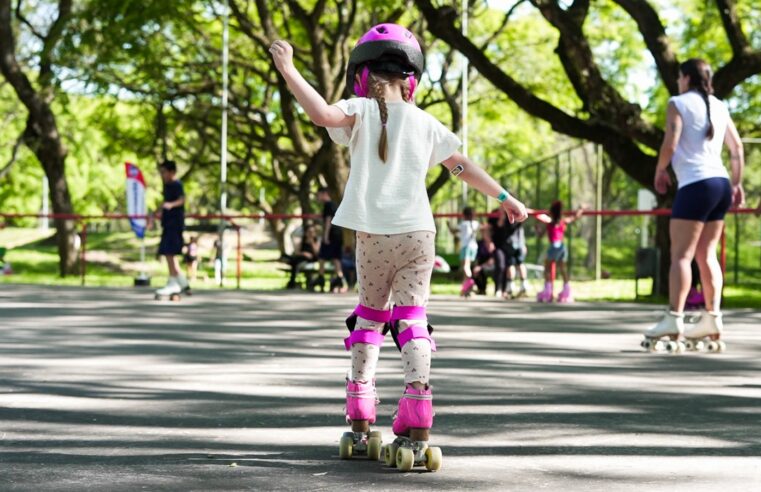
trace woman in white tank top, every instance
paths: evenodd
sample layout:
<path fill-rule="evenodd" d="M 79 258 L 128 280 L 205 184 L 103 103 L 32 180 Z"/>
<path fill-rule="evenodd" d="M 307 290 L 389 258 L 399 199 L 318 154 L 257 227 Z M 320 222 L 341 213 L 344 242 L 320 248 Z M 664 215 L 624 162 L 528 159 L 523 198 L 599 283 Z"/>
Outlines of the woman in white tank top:
<path fill-rule="evenodd" d="M 724 217 L 730 206 L 738 206 L 745 200 L 741 183 L 744 162 L 742 142 L 724 103 L 713 96 L 711 68 L 704 60 L 691 59 L 681 64 L 678 82 L 680 95 L 670 98 L 667 113 L 667 126 L 656 169 L 654 187 L 658 193 L 665 194 L 672 182 L 666 168 L 671 164 L 677 178 L 678 188 L 673 204 L 670 225 L 671 251 L 671 264 L 669 278 L 669 311 L 659 323 L 646 332 L 643 347 L 653 350 L 660 338 L 667 337 L 671 340 L 668 345 L 669 350 L 680 350 L 683 346 L 680 339 L 685 335 L 687 348 L 699 347 L 698 340 L 710 338 L 708 346 L 716 350 L 723 349 L 723 343 L 719 340 L 722 327 L 720 304 L 723 278 L 716 250 L 724 224 Z M 685 333 L 683 310 L 691 282 L 691 263 L 694 258 L 698 264 L 706 309 L 698 323 L 687 328 Z M 726 144 L 730 152 L 732 174 L 731 183 L 721 158 L 722 144 Z"/>

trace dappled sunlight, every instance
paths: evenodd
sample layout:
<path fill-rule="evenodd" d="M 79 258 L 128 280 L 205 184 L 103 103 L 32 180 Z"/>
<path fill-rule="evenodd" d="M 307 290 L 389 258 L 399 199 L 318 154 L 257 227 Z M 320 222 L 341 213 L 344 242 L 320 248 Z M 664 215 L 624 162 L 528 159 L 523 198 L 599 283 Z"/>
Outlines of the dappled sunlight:
<path fill-rule="evenodd" d="M 347 335 L 344 320 L 356 301 L 353 296 L 205 291 L 176 303 L 155 302 L 150 292 L 134 289 L 95 289 L 0 286 L 0 331 L 0 420 L 4 462 L 20 464 L 41 458 L 71 467 L 101 462 L 129 466 L 151 462 L 166 466 L 229 466 L 302 470 L 307 473 L 347 474 L 357 466 L 390 486 L 397 475 L 368 463 L 338 462 L 337 442 L 344 429 L 344 381 L 349 362 L 341 340 Z M 588 461 L 612 463 L 606 475 L 612 480 L 651 469 L 655 459 L 678 460 L 674 467 L 687 471 L 689 461 L 710 458 L 736 459 L 735 466 L 746 466 L 745 458 L 761 456 L 761 431 L 756 424 L 761 413 L 759 313 L 746 310 L 726 314 L 728 353 L 675 356 L 643 353 L 637 344 L 652 315 L 652 306 L 579 304 L 560 307 L 435 297 L 428 308 L 439 348 L 432 361 L 436 419 L 432 440 L 444 450 L 446 466 L 469 478 L 469 485 L 490 483 L 483 475 L 511 469 L 541 475 L 594 472 Z M 399 353 L 387 336 L 377 375 L 378 429 L 391 438 L 391 417 L 403 388 Z M 441 473 L 430 478 L 442 488 L 465 487 Z"/>

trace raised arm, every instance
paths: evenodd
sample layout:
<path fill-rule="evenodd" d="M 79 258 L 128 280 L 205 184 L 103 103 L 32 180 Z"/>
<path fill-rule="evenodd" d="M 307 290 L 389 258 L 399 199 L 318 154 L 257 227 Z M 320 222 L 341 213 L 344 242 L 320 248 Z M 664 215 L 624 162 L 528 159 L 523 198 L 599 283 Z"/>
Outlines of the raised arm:
<path fill-rule="evenodd" d="M 744 203 L 744 191 L 742 185 L 742 179 L 744 168 L 744 150 L 742 141 L 736 128 L 730 117 L 728 123 L 727 130 L 725 134 L 724 142 L 727 146 L 730 152 L 730 156 L 732 175 L 732 188 L 733 206 L 738 207 Z"/>
<path fill-rule="evenodd" d="M 287 41 L 279 40 L 273 43 L 269 49 L 276 67 L 285 80 L 289 88 L 314 124 L 323 127 L 353 127 L 355 116 L 348 116 L 338 107 L 328 104 L 325 100 L 303 77 L 293 64 L 293 48 Z"/>
<path fill-rule="evenodd" d="M 448 170 L 477 190 L 485 194 L 501 201 L 501 205 L 506 211 L 510 224 L 516 221 L 521 222 L 526 221 L 527 215 L 525 205 L 505 191 L 487 172 L 460 153 L 456 152 L 442 163 Z"/>
<path fill-rule="evenodd" d="M 567 217 L 563 219 L 566 224 L 569 224 L 574 222 L 580 218 L 583 215 L 584 211 L 584 207 L 579 207 L 581 208 L 577 209 L 574 215 Z"/>

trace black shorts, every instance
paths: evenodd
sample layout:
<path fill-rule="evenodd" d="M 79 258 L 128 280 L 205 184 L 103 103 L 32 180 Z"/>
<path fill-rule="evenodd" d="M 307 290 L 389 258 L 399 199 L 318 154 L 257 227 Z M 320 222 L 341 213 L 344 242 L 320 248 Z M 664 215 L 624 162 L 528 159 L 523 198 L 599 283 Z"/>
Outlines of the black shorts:
<path fill-rule="evenodd" d="M 703 180 L 684 186 L 677 191 L 672 208 L 671 218 L 704 222 L 717 221 L 723 220 L 732 203 L 732 189 L 729 179 L 716 177 Z"/>
<path fill-rule="evenodd" d="M 342 245 L 341 241 L 331 240 L 331 242 L 327 244 L 323 243 L 321 244 L 318 256 L 319 259 L 326 260 L 341 259 L 342 255 Z"/>
<path fill-rule="evenodd" d="M 171 228 L 166 228 L 162 230 L 162 234 L 158 252 L 159 255 L 178 255 L 182 254 L 184 243 L 181 229 Z"/>
<path fill-rule="evenodd" d="M 505 249 L 506 261 L 507 266 L 519 266 L 525 262 L 525 257 L 524 248 L 521 247 L 515 248 L 510 244 L 508 244 Z"/>

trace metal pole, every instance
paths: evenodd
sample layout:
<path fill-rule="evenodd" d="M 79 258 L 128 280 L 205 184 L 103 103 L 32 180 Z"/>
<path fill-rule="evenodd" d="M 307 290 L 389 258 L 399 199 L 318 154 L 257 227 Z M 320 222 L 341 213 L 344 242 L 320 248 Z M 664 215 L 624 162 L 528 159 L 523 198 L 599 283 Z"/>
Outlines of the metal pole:
<path fill-rule="evenodd" d="M 734 216 L 735 227 L 734 242 L 734 267 L 733 276 L 734 284 L 737 285 L 739 284 L 739 264 L 740 242 L 740 219 L 739 214 L 735 213 Z"/>
<path fill-rule="evenodd" d="M 462 82 L 462 99 L 461 103 L 462 109 L 462 131 L 463 153 L 465 157 L 469 157 L 468 142 L 468 58 L 463 54 L 461 54 L 462 72 L 461 71 Z M 467 0 L 462 0 L 461 4 L 462 14 L 462 35 L 466 37 L 468 30 L 468 4 Z M 468 196 L 468 186 L 464 179 L 462 182 L 462 199 L 463 207 L 467 206 Z"/>
<path fill-rule="evenodd" d="M 602 216 L 597 213 L 596 218 L 595 251 L 595 280 L 601 280 L 601 265 L 602 221 Z M 596 203 L 595 207 L 598 211 L 602 210 L 602 165 L 603 159 L 602 146 L 598 145 L 597 147 L 596 178 Z"/>
<path fill-rule="evenodd" d="M 228 0 L 224 0 L 223 25 L 222 69 L 223 88 L 222 95 L 221 149 L 220 154 L 221 175 L 220 180 L 220 214 L 224 217 L 220 218 L 219 235 L 221 257 L 220 273 L 221 272 L 219 285 L 223 287 L 224 281 L 225 261 L 224 234 L 226 225 L 224 215 L 226 214 L 227 202 L 227 118 L 228 96 L 228 69 L 229 47 L 229 11 Z"/>

